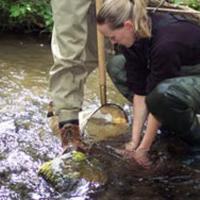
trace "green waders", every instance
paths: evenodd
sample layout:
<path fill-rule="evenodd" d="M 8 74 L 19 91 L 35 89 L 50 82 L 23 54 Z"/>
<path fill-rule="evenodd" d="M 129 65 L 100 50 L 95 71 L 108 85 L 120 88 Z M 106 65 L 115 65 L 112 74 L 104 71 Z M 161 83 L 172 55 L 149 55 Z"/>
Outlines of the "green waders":
<path fill-rule="evenodd" d="M 147 96 L 146 101 L 148 109 L 156 118 L 160 120 L 163 125 L 176 133 L 176 135 L 182 139 L 189 144 L 194 145 L 200 145 L 200 125 L 197 118 L 196 114 L 200 113 L 200 75 L 195 75 L 193 76 L 188 76 L 176 78 L 168 79 L 159 84 L 151 93 Z"/>
<path fill-rule="evenodd" d="M 132 103 L 133 101 L 133 92 L 128 88 L 127 84 L 127 80 L 126 71 L 124 67 L 126 61 L 125 57 L 121 54 L 114 56 L 110 59 L 108 61 L 107 67 L 107 71 L 112 81 L 115 86 L 124 97 Z"/>

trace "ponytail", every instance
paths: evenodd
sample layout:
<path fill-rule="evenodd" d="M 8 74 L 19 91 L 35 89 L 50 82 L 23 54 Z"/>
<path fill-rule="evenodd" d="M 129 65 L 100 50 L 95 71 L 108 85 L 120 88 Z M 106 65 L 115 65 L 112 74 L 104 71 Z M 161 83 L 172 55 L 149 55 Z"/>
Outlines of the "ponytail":
<path fill-rule="evenodd" d="M 146 0 L 105 0 L 105 1 L 102 7 L 97 15 L 97 22 L 99 25 L 103 24 L 108 23 L 111 29 L 116 29 L 124 26 L 124 21 L 129 20 L 131 20 L 134 24 L 136 33 L 139 38 L 142 38 L 151 37 L 151 28 L 149 22 L 149 17 L 148 17 L 146 8 L 147 4 Z"/>
<path fill-rule="evenodd" d="M 151 35 L 151 30 L 149 21 L 149 17 L 148 16 L 146 6 L 147 8 L 147 4 L 146 0 L 133 0 L 133 8 L 132 13 L 133 11 L 132 18 L 132 19 L 134 23 L 136 34 L 141 38 L 150 37 Z"/>

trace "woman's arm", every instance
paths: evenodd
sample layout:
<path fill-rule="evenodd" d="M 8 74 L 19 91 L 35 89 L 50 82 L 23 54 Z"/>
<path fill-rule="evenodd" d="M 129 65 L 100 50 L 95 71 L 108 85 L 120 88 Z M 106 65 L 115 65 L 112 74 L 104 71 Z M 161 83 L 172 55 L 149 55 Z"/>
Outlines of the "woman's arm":
<path fill-rule="evenodd" d="M 160 126 L 160 122 L 151 114 L 149 114 L 147 122 L 147 127 L 146 132 L 140 144 L 134 153 L 134 155 L 133 156 L 136 161 L 145 168 L 149 168 L 151 166 L 151 162 L 148 157 L 148 152 L 156 136 L 157 131 Z"/>
<path fill-rule="evenodd" d="M 139 146 L 138 145 L 138 149 L 144 149 L 149 150 L 155 138 L 157 131 L 160 126 L 160 122 L 151 114 L 149 114 L 147 122 L 147 126 L 146 133 L 145 133 L 143 138 Z"/>
<path fill-rule="evenodd" d="M 148 111 L 145 103 L 145 96 L 135 95 L 134 95 L 133 99 L 133 103 L 134 107 L 133 110 L 133 120 L 134 120 L 132 128 L 132 140 L 128 143 L 126 145 L 126 150 L 127 150 L 131 151 L 136 149 L 137 148 L 139 144 L 141 139 L 141 135 L 145 121 L 146 121 Z"/>

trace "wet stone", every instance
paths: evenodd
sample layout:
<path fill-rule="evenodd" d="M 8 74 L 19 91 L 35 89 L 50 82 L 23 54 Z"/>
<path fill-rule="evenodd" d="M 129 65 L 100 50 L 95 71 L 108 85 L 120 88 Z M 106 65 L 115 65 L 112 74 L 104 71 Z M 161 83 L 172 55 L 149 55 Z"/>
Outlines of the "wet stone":
<path fill-rule="evenodd" d="M 41 175 L 44 179 L 55 187 L 58 191 L 66 190 L 70 192 L 79 188 L 82 182 L 94 183 L 98 185 L 102 185 L 106 183 L 107 178 L 106 175 L 103 170 L 101 164 L 98 160 L 94 158 L 90 158 L 85 154 L 81 152 L 77 151 L 73 151 L 65 154 L 56 158 L 51 161 L 45 163 L 40 167 L 39 171 L 39 175 Z"/>

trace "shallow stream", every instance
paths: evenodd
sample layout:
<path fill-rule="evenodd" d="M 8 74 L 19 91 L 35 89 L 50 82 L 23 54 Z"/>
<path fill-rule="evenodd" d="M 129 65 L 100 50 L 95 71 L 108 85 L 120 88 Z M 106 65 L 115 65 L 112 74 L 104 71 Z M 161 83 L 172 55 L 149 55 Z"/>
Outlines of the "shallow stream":
<path fill-rule="evenodd" d="M 47 90 L 47 80 L 49 68 L 52 64 L 52 58 L 49 44 L 28 36 L 6 35 L 2 35 L 0 39 L 0 142 L 0 200 L 52 200 L 56 199 L 61 200 L 84 200 L 88 199 L 95 200 L 150 200 L 148 199 L 162 200 L 166 199 L 175 200 L 200 199 L 200 158 L 198 155 L 194 156 L 177 156 L 177 152 L 182 151 L 182 145 L 173 141 L 175 140 L 170 140 L 172 146 L 169 154 L 165 140 L 158 139 L 153 155 L 161 160 L 161 165 L 157 170 L 147 171 L 138 167 L 135 163 L 131 163 L 107 152 L 102 150 L 96 154 L 104 164 L 105 172 L 107 176 L 107 181 L 104 185 L 98 184 L 94 185 L 86 181 L 80 186 L 78 186 L 67 193 L 57 191 L 37 174 L 39 166 L 43 163 L 56 157 L 61 151 L 61 147 L 59 139 L 52 133 L 48 126 L 46 115 L 47 105 L 49 101 Z M 97 87 L 98 87 L 95 71 L 89 78 L 86 87 L 85 101 L 84 106 L 87 107 L 91 103 L 99 103 Z M 109 82 L 109 100 L 124 106 L 127 102 L 119 94 Z M 114 146 L 123 143 L 123 139 L 120 141 L 113 142 L 109 145 Z"/>

